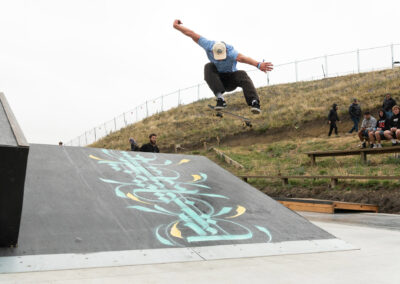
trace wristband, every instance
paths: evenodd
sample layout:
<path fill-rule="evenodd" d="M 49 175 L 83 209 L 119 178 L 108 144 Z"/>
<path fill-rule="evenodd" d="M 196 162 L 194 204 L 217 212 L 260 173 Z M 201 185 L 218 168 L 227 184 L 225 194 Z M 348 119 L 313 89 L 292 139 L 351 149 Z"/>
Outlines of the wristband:
<path fill-rule="evenodd" d="M 257 68 L 260 69 L 261 63 L 262 62 L 258 62 Z"/>

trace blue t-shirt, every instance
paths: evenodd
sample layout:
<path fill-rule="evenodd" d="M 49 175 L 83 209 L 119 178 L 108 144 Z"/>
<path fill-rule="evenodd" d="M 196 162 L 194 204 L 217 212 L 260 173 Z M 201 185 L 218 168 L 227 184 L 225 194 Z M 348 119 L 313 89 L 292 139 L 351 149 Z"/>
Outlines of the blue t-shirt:
<path fill-rule="evenodd" d="M 237 62 L 236 60 L 239 53 L 235 50 L 233 46 L 226 44 L 226 49 L 227 55 L 226 59 L 222 60 L 215 60 L 213 54 L 212 48 L 215 43 L 215 41 L 210 41 L 203 37 L 200 37 L 198 44 L 205 49 L 207 56 L 212 63 L 214 63 L 219 73 L 228 73 L 237 71 L 237 70 L 236 66 Z"/>

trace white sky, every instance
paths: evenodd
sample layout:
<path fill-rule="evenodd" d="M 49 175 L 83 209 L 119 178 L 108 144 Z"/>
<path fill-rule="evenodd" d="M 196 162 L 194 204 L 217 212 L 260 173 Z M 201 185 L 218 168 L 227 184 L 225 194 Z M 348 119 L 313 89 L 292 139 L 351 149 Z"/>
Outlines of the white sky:
<path fill-rule="evenodd" d="M 180 18 L 187 27 L 210 39 L 222 40 L 233 45 L 239 52 L 259 60 L 264 58 L 276 64 L 332 53 L 399 42 L 400 22 L 400 0 L 388 1 L 321 1 L 302 0 L 258 1 L 177 1 L 67 0 L 63 1 L 55 0 L 0 0 L 0 91 L 5 93 L 29 142 L 56 144 L 59 140 L 67 141 L 111 118 L 145 101 L 177 89 L 195 84 L 203 80 L 203 66 L 208 60 L 201 48 L 172 28 L 173 19 Z"/>

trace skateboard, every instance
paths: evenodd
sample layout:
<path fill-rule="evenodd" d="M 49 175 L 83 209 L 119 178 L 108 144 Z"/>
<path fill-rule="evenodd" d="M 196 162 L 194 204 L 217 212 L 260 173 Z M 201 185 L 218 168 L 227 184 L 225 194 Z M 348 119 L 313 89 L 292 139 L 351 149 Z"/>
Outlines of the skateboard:
<path fill-rule="evenodd" d="M 216 116 L 222 118 L 223 118 L 224 114 L 225 114 L 240 120 L 244 123 L 244 125 L 248 127 L 252 127 L 252 124 L 250 119 L 243 116 L 238 115 L 228 111 L 224 110 L 225 109 L 220 110 L 216 110 L 215 107 L 216 106 L 208 105 L 209 108 L 215 111 L 216 111 Z"/>

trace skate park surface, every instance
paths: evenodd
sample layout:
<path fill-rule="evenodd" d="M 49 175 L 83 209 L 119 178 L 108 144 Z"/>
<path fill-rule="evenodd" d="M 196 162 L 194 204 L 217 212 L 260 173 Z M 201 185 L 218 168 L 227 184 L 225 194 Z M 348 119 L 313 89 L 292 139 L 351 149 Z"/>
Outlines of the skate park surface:
<path fill-rule="evenodd" d="M 395 215 L 366 213 L 356 215 L 357 222 L 353 220 L 353 214 L 340 214 L 335 217 L 320 213 L 301 213 L 310 220 L 320 220 L 313 223 L 341 239 L 358 247 L 358 250 L 322 253 L 303 254 L 217 260 L 129 266 L 71 270 L 4 274 L 0 274 L 0 283 L 84 283 L 227 283 L 316 283 L 320 284 L 329 283 L 374 283 L 387 284 L 400 283 L 400 227 L 394 229 L 391 225 L 400 223 L 400 217 Z M 387 220 L 391 224 L 387 227 L 383 226 Z M 369 225 L 372 219 L 376 221 Z M 381 225 L 376 225 L 377 221 Z"/>
<path fill-rule="evenodd" d="M 267 283 L 363 283 L 367 281 L 378 283 L 400 283 L 400 219 L 398 215 L 378 214 L 345 214 L 331 215 L 293 212 L 210 161 L 206 157 L 185 155 L 140 153 L 80 147 L 66 147 L 30 144 L 18 245 L 13 248 L 0 248 L 0 283 L 189 283 Z M 14 147 L 13 130 L 7 126 L 7 118 L 0 112 L 0 128 L 6 133 L 0 142 L 2 150 Z"/>

